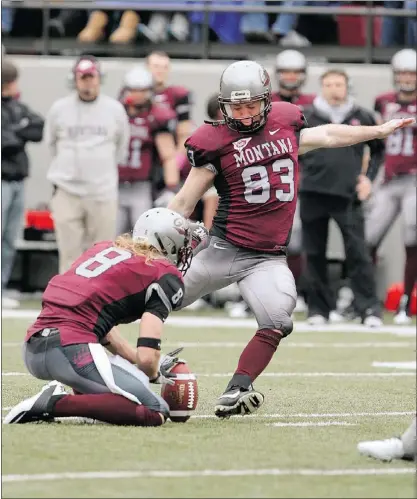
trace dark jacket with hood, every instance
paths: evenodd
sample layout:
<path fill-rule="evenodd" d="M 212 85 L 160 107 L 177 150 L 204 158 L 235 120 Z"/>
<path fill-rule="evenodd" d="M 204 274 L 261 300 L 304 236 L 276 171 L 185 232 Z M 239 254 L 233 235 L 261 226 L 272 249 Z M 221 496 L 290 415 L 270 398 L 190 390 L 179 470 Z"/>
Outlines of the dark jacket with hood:
<path fill-rule="evenodd" d="M 375 180 L 379 167 L 383 160 L 384 144 L 382 140 L 376 139 L 366 142 L 347 147 L 327 149 L 323 148 L 315 150 L 305 154 L 301 157 L 302 168 L 301 173 L 300 193 L 312 193 L 333 195 L 352 200 L 356 199 L 356 190 L 357 178 L 361 173 L 365 144 L 370 147 L 370 160 L 367 175 L 371 180 Z M 332 121 L 330 114 L 326 112 L 328 107 L 319 96 L 310 107 L 304 112 L 308 125 L 312 127 L 333 123 L 351 125 L 373 126 L 377 124 L 372 113 L 354 103 L 353 98 L 345 105 L 337 122 Z"/>
<path fill-rule="evenodd" d="M 1 150 L 2 158 L 1 162 L 2 180 L 7 181 L 20 181 L 27 177 L 29 172 L 29 163 L 27 154 L 25 148 L 27 141 L 40 142 L 42 139 L 44 122 L 43 118 L 33 112 L 25 105 L 18 100 L 10 97 L 2 97 L 1 116 L 2 123 L 1 130 Z"/>

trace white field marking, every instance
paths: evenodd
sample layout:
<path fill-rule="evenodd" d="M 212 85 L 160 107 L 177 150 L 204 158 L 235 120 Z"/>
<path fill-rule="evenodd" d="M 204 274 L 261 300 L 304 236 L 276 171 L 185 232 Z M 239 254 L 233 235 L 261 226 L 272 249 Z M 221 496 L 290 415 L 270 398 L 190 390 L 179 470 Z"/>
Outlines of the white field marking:
<path fill-rule="evenodd" d="M 416 370 L 417 365 L 416 361 L 402 362 L 379 362 L 377 361 L 372 363 L 373 368 L 374 367 L 384 367 L 388 368 L 405 369 Z"/>
<path fill-rule="evenodd" d="M 409 372 L 367 372 L 363 373 L 355 372 L 280 372 L 276 373 L 272 372 L 267 372 L 260 375 L 262 377 L 411 377 L 409 376 L 415 377 L 415 373 Z M 228 373 L 194 373 L 197 378 L 205 377 L 224 378 L 233 376 L 233 371 Z M 3 372 L 1 376 L 29 376 L 29 373 L 19 372 Z"/>
<path fill-rule="evenodd" d="M 277 427 L 316 427 L 339 426 L 357 426 L 357 424 L 343 421 L 325 421 L 319 422 L 307 421 L 305 422 L 292 422 L 286 423 L 282 422 L 272 423 L 267 423 L 266 426 Z"/>
<path fill-rule="evenodd" d="M 397 334 L 401 336 L 416 336 L 416 329 L 415 325 L 409 326 L 403 326 L 385 325 L 376 329 L 367 327 L 360 324 L 353 324 L 349 323 L 341 324 L 328 324 L 321 326 L 312 326 L 302 321 L 295 321 L 294 326 L 295 332 L 317 332 L 322 333 L 327 332 L 379 334 L 384 334 L 388 333 Z M 257 324 L 255 319 L 236 319 L 221 317 L 181 316 L 169 316 L 166 322 L 167 325 L 175 327 L 192 328 L 244 328 L 257 329 Z M 2 318 L 20 319 L 36 319 L 39 314 L 38 310 L 2 310 Z"/>
<path fill-rule="evenodd" d="M 245 418 L 234 418 L 234 421 L 244 421 L 248 419 L 257 419 L 261 418 L 266 419 L 286 419 L 299 418 L 303 419 L 314 418 L 314 419 L 327 418 L 351 417 L 355 418 L 366 417 L 398 417 L 415 415 L 415 409 L 414 411 L 374 412 L 364 412 L 342 413 L 303 413 L 281 414 L 254 414 L 245 416 Z M 192 416 L 193 419 L 218 419 L 217 416 L 210 414 L 197 415 Z M 2 411 L 10 411 L 14 406 L 2 407 Z M 69 418 L 63 418 L 68 420 Z"/>
<path fill-rule="evenodd" d="M 405 468 L 383 468 L 329 469 L 259 469 L 235 470 L 183 470 L 179 471 L 169 470 L 127 471 L 70 472 L 41 474 L 11 474 L 2 476 L 2 483 L 19 482 L 48 481 L 67 480 L 76 480 L 113 479 L 156 478 L 181 478 L 204 477 L 227 477 L 262 476 L 282 476 L 286 475 L 305 476 L 359 476 L 392 475 L 415 474 L 415 468 L 411 467 Z"/>
<path fill-rule="evenodd" d="M 329 348 L 347 349 L 378 348 L 416 348 L 416 342 L 376 342 L 350 343 L 302 342 L 283 342 L 281 348 L 318 348 L 322 349 Z M 163 342 L 164 347 L 169 348 L 179 347 L 188 348 L 243 348 L 248 344 L 244 342 L 182 342 Z M 13 347 L 21 347 L 23 342 L 6 342 L 1 344 L 2 348 Z"/>

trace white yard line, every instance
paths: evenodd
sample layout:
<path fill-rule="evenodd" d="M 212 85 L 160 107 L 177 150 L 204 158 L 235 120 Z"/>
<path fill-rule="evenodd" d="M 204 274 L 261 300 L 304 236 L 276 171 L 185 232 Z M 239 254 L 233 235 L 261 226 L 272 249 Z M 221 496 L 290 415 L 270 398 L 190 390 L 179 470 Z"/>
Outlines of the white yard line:
<path fill-rule="evenodd" d="M 391 412 L 363 412 L 341 413 L 313 413 L 271 414 L 257 414 L 245 416 L 244 418 L 236 418 L 232 421 L 241 421 L 249 419 L 256 419 L 260 418 L 273 419 L 284 419 L 299 418 L 303 419 L 314 418 L 325 418 L 352 417 L 356 418 L 363 417 L 385 417 L 389 416 L 394 417 L 415 415 L 415 411 Z M 196 415 L 191 418 L 202 419 L 208 419 L 217 418 L 215 415 Z"/>
<path fill-rule="evenodd" d="M 383 412 L 362 412 L 340 413 L 293 413 L 287 414 L 283 413 L 279 414 L 258 414 L 248 415 L 243 418 L 236 418 L 232 421 L 245 421 L 249 419 L 306 419 L 335 418 L 344 417 L 342 418 L 351 417 L 355 418 L 368 417 L 398 417 L 415 415 L 415 411 L 387 411 Z M 191 417 L 195 419 L 218 419 L 214 414 L 198 414 Z M 2 407 L 2 411 L 7 411 L 12 410 L 13 406 Z"/>
<path fill-rule="evenodd" d="M 369 328 L 359 324 L 345 323 L 347 324 L 330 324 L 322 326 L 313 326 L 301 321 L 295 321 L 294 326 L 294 332 L 320 332 L 360 333 L 383 334 L 388 333 L 397 334 L 401 336 L 416 336 L 416 329 L 415 325 L 409 326 L 402 326 L 386 325 L 377 329 Z M 257 327 L 255 319 L 234 319 L 222 317 L 181 316 L 173 315 L 167 319 L 166 324 L 173 327 L 194 328 L 248 328 L 253 329 Z M 2 318 L 19 319 L 36 319 L 40 311 L 35 310 L 2 310 Z"/>
<path fill-rule="evenodd" d="M 377 361 L 372 363 L 373 368 L 374 367 L 382 367 L 400 369 L 405 369 L 414 370 L 415 372 L 417 364 L 416 361 L 402 362 L 396 361 L 398 362 L 379 362 Z"/>
<path fill-rule="evenodd" d="M 298 342 L 284 341 L 280 348 L 318 348 L 322 349 L 329 348 L 345 349 L 382 348 L 415 348 L 417 343 L 408 341 L 400 342 L 371 342 L 347 343 L 311 342 Z M 185 348 L 243 348 L 248 344 L 244 342 L 220 342 L 183 342 L 180 341 L 176 342 L 164 342 L 163 345 L 167 348 L 172 348 L 181 346 Z M 21 347 L 23 342 L 5 342 L 0 345 L 4 348 Z"/>
<path fill-rule="evenodd" d="M 357 426 L 357 424 L 343 421 L 323 421 L 321 422 L 308 421 L 304 422 L 287 422 L 267 423 L 266 426 L 277 427 L 317 427 L 338 426 Z"/>
<path fill-rule="evenodd" d="M 331 469 L 270 469 L 224 470 L 182 470 L 178 471 L 170 470 L 126 471 L 68 472 L 59 473 L 37 474 L 10 474 L 2 476 L 2 483 L 20 482 L 71 480 L 119 479 L 150 478 L 184 478 L 207 477 L 234 477 L 257 476 L 283 476 L 287 475 L 300 476 L 363 476 L 416 474 L 414 467 L 394 468 L 380 467 L 382 468 Z"/>
<path fill-rule="evenodd" d="M 415 373 L 411 372 L 366 372 L 362 373 L 356 372 L 276 372 L 278 373 L 270 372 L 260 374 L 261 377 L 362 377 L 366 378 L 379 377 L 415 377 Z M 195 373 L 196 377 L 201 377 L 224 378 L 233 376 L 233 371 L 228 373 Z M 29 376 L 29 373 L 21 372 L 2 372 L 2 376 Z"/>

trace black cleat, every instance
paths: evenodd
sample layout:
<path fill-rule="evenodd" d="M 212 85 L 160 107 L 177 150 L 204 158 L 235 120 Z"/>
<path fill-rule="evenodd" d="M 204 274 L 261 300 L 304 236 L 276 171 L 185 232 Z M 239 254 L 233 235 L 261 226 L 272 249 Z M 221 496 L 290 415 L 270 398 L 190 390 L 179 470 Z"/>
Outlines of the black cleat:
<path fill-rule="evenodd" d="M 54 420 L 49 411 L 54 401 L 59 398 L 67 394 L 63 385 L 57 381 L 53 381 L 43 387 L 41 391 L 36 395 L 21 402 L 11 409 L 4 419 L 2 424 L 20 424 L 44 421 L 47 422 L 53 422 Z"/>
<path fill-rule="evenodd" d="M 219 398 L 215 407 L 215 415 L 220 418 L 228 418 L 233 415 L 242 415 L 242 416 L 254 413 L 264 403 L 264 395 L 256 391 L 251 386 L 248 390 L 238 386 L 233 386 L 228 390 L 226 390 L 220 398 Z"/>

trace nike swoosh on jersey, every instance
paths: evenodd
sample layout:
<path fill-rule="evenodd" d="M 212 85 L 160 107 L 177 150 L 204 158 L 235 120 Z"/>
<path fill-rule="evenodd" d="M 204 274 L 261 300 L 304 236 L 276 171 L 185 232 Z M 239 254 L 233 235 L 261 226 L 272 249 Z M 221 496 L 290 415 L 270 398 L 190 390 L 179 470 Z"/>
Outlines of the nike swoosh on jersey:
<path fill-rule="evenodd" d="M 277 129 L 273 131 L 271 130 L 269 131 L 270 135 L 275 135 L 279 130 L 280 132 L 280 128 Z"/>

